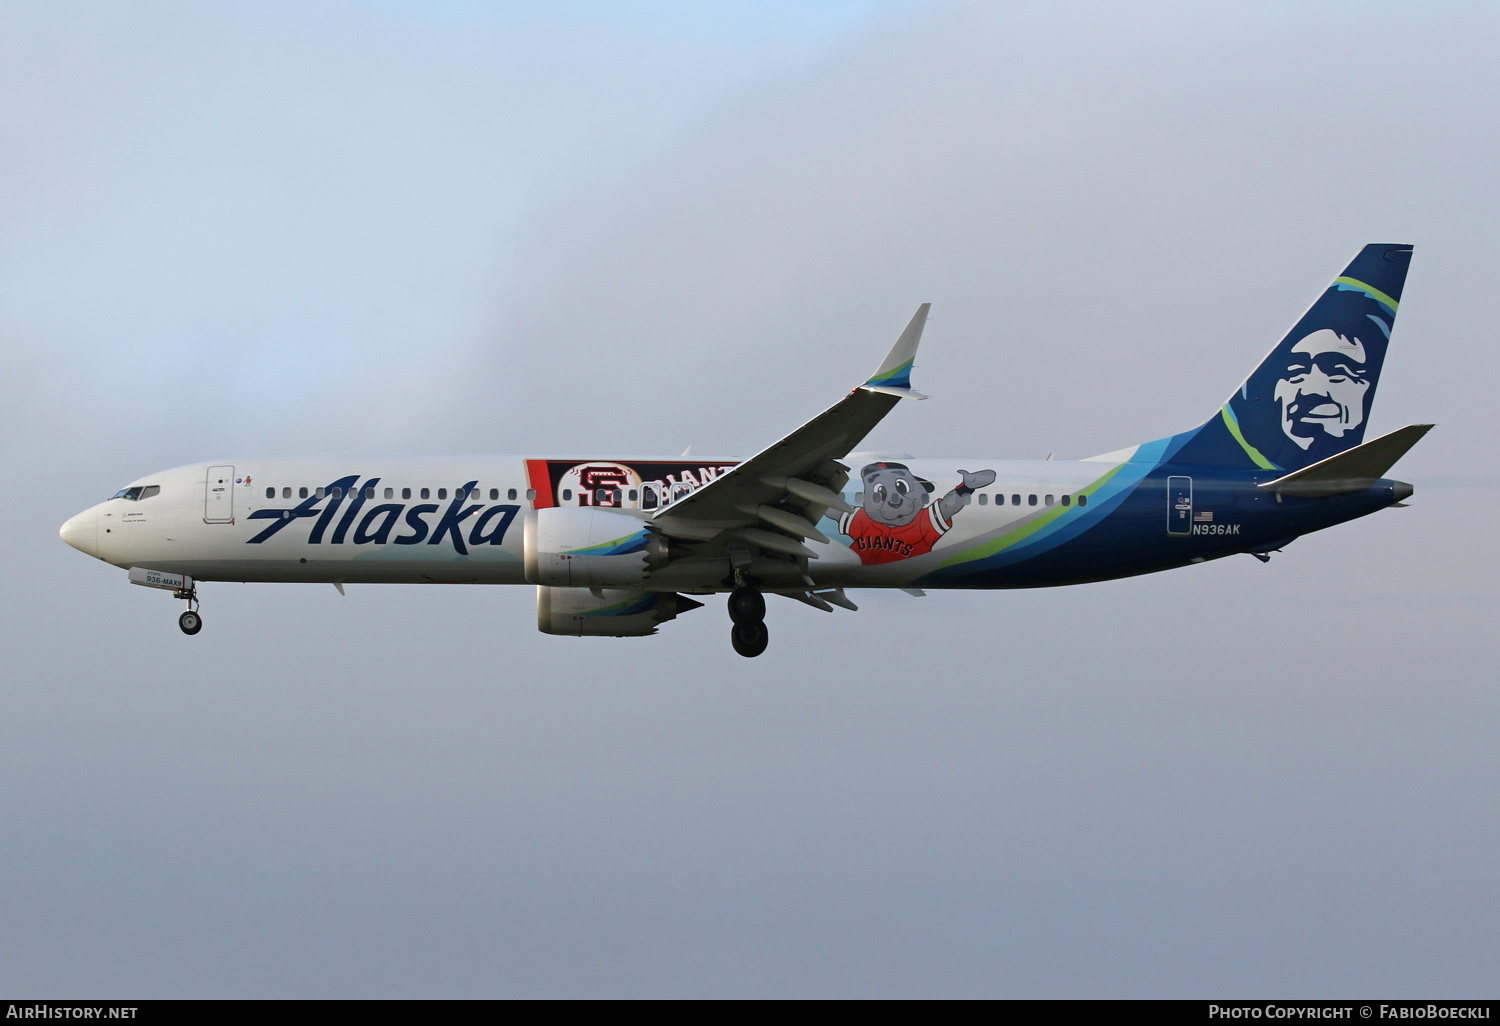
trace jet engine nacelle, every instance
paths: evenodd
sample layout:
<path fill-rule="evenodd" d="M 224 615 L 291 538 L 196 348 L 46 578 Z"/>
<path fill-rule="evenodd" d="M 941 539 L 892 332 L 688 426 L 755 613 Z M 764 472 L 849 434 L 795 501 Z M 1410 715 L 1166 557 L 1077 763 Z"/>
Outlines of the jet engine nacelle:
<path fill-rule="evenodd" d="M 524 570 L 528 582 L 552 587 L 571 588 L 629 587 L 644 582 L 650 570 L 665 564 L 668 541 L 651 530 L 647 522 L 637 517 L 593 507 L 562 507 L 540 509 L 526 517 L 523 527 Z"/>
<path fill-rule="evenodd" d="M 537 586 L 538 629 L 543 633 L 555 635 L 620 637 L 655 635 L 658 625 L 702 604 L 688 597 L 669 592 L 664 593 L 617 589 L 597 589 Z"/>

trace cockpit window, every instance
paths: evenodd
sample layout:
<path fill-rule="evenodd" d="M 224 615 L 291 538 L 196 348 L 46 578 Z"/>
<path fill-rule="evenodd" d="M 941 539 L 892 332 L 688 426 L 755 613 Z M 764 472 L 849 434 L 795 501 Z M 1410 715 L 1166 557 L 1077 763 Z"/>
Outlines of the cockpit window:
<path fill-rule="evenodd" d="M 153 485 L 151 486 L 135 486 L 123 489 L 110 498 L 115 499 L 122 498 L 131 501 L 136 501 L 152 497 L 160 493 L 160 486 Z"/>

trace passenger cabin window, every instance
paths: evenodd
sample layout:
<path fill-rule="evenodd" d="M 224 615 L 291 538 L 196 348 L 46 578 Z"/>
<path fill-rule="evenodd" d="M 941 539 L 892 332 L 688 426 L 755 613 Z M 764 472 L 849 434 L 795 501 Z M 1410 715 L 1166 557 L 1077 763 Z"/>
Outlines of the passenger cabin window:
<path fill-rule="evenodd" d="M 1044 498 L 1044 504 L 1049 507 L 1054 504 L 1054 496 L 1051 494 L 1046 494 Z"/>
<path fill-rule="evenodd" d="M 447 492 L 446 488 L 438 488 L 438 499 L 443 500 L 447 498 Z"/>
<path fill-rule="evenodd" d="M 1071 498 L 1068 494 L 1061 495 L 1061 504 L 1065 507 L 1070 506 L 1071 502 Z"/>
<path fill-rule="evenodd" d="M 375 496 L 375 489 L 372 487 L 366 487 L 364 494 L 365 500 L 372 500 Z"/>
<path fill-rule="evenodd" d="M 988 496 L 984 493 L 980 493 L 978 499 L 978 503 L 982 506 L 987 504 L 988 500 Z"/>
<path fill-rule="evenodd" d="M 282 499 L 290 499 L 292 492 L 290 485 L 282 488 Z"/>
<path fill-rule="evenodd" d="M 489 498 L 492 500 L 497 500 L 499 497 L 499 489 L 495 488 L 491 488 Z"/>
<path fill-rule="evenodd" d="M 331 489 L 331 496 L 335 499 L 341 499 L 343 496 L 343 490 L 341 486 L 336 486 Z"/>
<path fill-rule="evenodd" d="M 507 490 L 507 500 L 515 500 L 517 497 L 517 490 L 514 488 L 512 488 Z"/>
<path fill-rule="evenodd" d="M 531 501 L 535 499 L 536 495 L 535 489 L 528 488 L 526 492 L 526 500 Z"/>
<path fill-rule="evenodd" d="M 390 487 L 385 487 L 383 494 L 384 499 L 392 499 L 394 496 L 394 489 Z"/>
<path fill-rule="evenodd" d="M 630 489 L 628 492 L 628 501 L 636 502 L 638 498 L 638 493 L 636 489 Z"/>
<path fill-rule="evenodd" d="M 318 486 L 315 490 L 315 497 L 319 499 L 323 498 L 325 495 L 325 490 L 323 486 Z"/>
<path fill-rule="evenodd" d="M 1087 495 L 1079 495 L 1077 498 L 1077 505 L 1082 507 L 1087 505 Z"/>
<path fill-rule="evenodd" d="M 1038 499 L 1036 494 L 1028 494 L 1028 504 L 1032 506 L 1037 505 Z"/>
<path fill-rule="evenodd" d="M 563 501 L 571 501 L 572 495 L 571 489 L 564 489 L 562 493 L 562 497 Z"/>
<path fill-rule="evenodd" d="M 268 487 L 266 490 L 266 498 L 270 499 L 275 497 L 275 487 Z"/>
<path fill-rule="evenodd" d="M 424 500 L 430 498 L 430 489 L 423 487 L 425 488 L 420 489 L 420 498 Z"/>
<path fill-rule="evenodd" d="M 644 509 L 655 509 L 657 506 L 657 497 L 655 489 L 649 486 L 644 486 L 641 490 L 641 507 Z"/>
<path fill-rule="evenodd" d="M 1022 501 L 1022 496 L 1019 494 L 1012 494 L 1012 505 L 1020 505 Z"/>
<path fill-rule="evenodd" d="M 409 500 L 411 497 L 411 489 L 408 487 L 404 487 L 401 492 L 401 496 L 403 500 Z"/>
<path fill-rule="evenodd" d="M 299 488 L 299 497 L 304 499 L 308 497 L 308 491 L 307 487 L 303 486 Z"/>

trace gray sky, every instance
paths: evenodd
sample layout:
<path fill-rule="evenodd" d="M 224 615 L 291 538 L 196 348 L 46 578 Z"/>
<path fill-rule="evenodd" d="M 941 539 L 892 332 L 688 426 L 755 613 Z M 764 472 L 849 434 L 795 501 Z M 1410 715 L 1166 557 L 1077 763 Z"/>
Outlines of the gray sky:
<path fill-rule="evenodd" d="M 1500 953 L 1495 669 L 1497 595 L 1494 292 L 1500 19 L 1489 5 L 847 3 L 642 4 L 0 4 L 0 457 L 9 487 L 0 590 L 0 991 L 135 996 L 857 995 L 1157 996 L 1492 995 Z M 204 586 L 205 632 L 182 637 L 172 602 L 60 543 L 60 521 L 147 471 L 224 456 L 309 451 L 695 452 L 740 457 L 794 427 L 872 371 L 918 302 L 935 303 L 915 383 L 936 398 L 895 410 L 869 444 L 928 456 L 1082 457 L 1189 428 L 1210 414 L 1362 243 L 1417 245 L 1371 428 L 1439 423 L 1397 470 L 1419 487 L 1412 505 L 1298 541 L 1266 566 L 1245 557 L 1147 578 L 1056 591 L 857 596 L 858 615 L 772 601 L 770 652 L 753 662 L 732 655 L 721 609 L 696 611 L 647 640 L 566 640 L 536 633 L 531 589 Z"/>

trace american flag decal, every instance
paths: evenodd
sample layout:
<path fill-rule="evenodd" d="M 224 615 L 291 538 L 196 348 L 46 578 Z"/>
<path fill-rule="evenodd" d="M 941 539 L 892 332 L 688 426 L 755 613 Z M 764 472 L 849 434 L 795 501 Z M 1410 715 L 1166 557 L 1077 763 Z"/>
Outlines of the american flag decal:
<path fill-rule="evenodd" d="M 1214 516 L 1213 512 L 1209 511 L 1203 511 L 1195 514 L 1194 517 L 1194 522 L 1202 522 L 1209 523 L 1213 522 Z"/>

